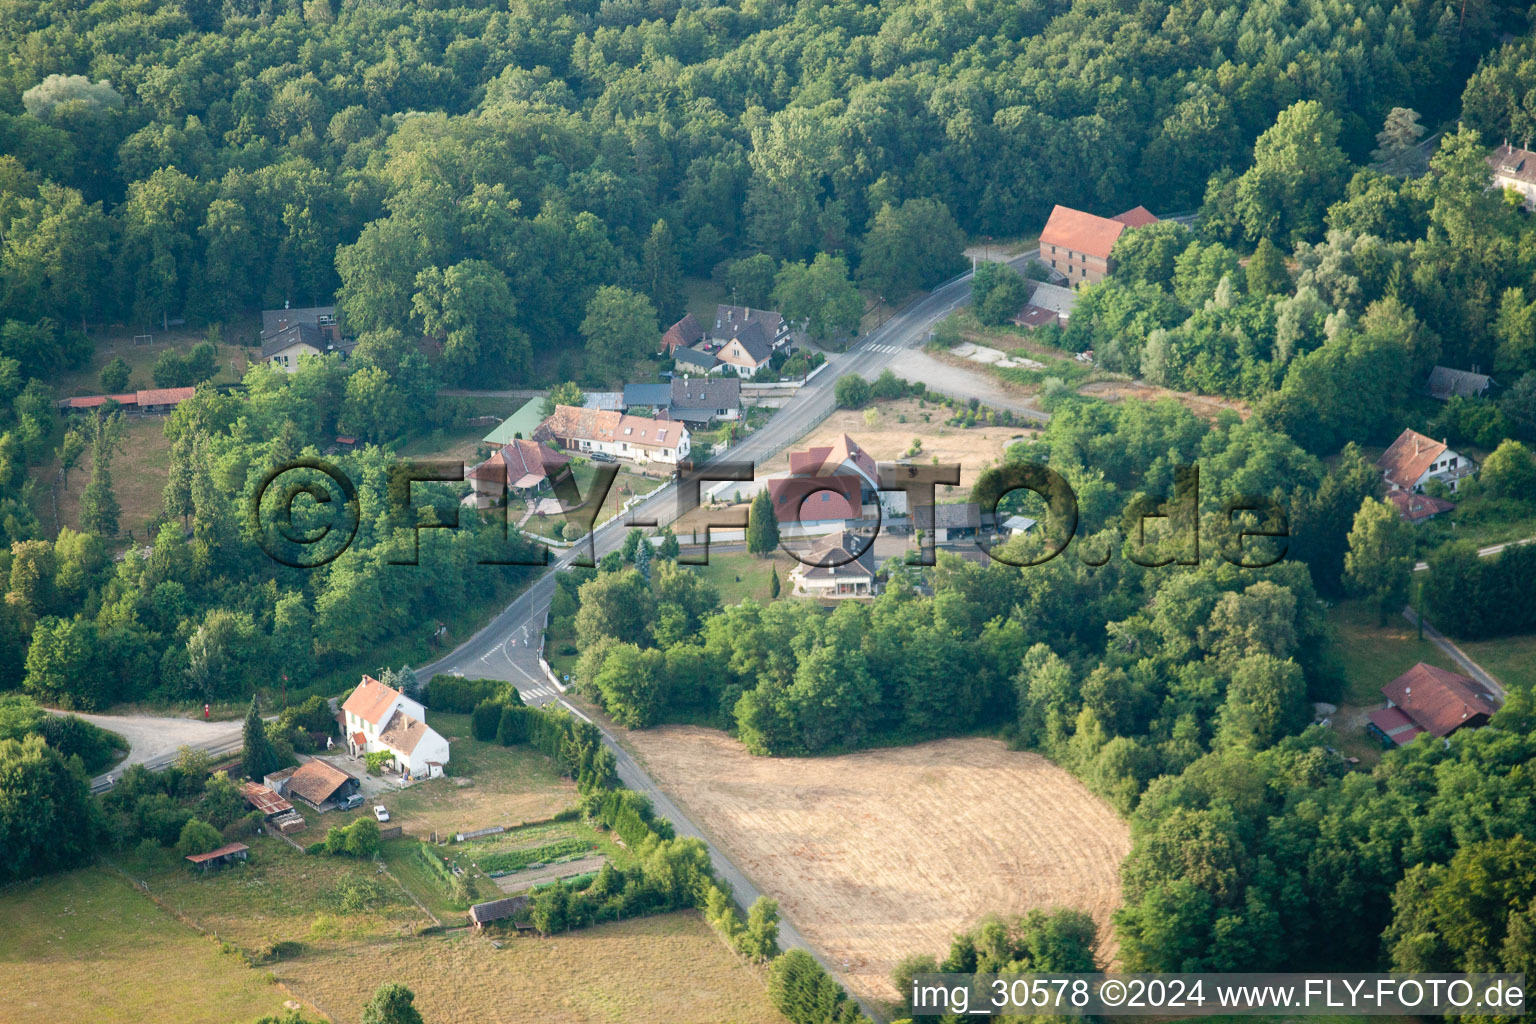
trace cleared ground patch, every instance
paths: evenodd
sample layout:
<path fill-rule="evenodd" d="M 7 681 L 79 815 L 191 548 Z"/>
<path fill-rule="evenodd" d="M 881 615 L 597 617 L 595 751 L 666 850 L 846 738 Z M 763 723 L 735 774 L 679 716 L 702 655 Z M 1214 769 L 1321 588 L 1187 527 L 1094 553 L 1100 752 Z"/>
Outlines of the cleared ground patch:
<path fill-rule="evenodd" d="M 147 525 L 162 511 L 164 487 L 169 473 L 170 443 L 163 433 L 167 417 L 159 415 L 134 415 L 123 418 L 123 449 L 112 458 L 110 469 L 114 493 L 121 507 L 119 522 L 121 540 L 144 544 L 153 540 Z M 59 525 L 77 529 L 79 524 L 79 502 L 91 475 L 90 464 L 91 455 L 88 449 L 76 469 L 70 471 L 67 490 L 61 486 L 56 492 Z M 39 487 L 38 512 L 43 525 L 53 533 L 54 519 L 49 491 L 56 481 L 59 467 L 56 458 L 32 470 Z"/>
<path fill-rule="evenodd" d="M 221 954 L 219 944 L 176 921 L 119 876 L 98 867 L 0 889 L 0 991 L 5 994 L 0 1016 L 10 1024 L 136 1024 L 145 1020 L 174 1021 L 178 1024 L 225 1024 L 278 1013 L 292 996 L 232 955 Z"/>
<path fill-rule="evenodd" d="M 1033 908 L 1072 907 L 1090 913 L 1101 927 L 1101 958 L 1113 956 L 1108 922 L 1120 899 L 1118 868 L 1129 848 L 1128 826 L 1069 774 L 1038 755 L 1011 751 L 993 739 L 953 739 L 827 758 L 758 758 L 724 733 L 701 728 L 675 726 L 626 734 L 626 741 L 659 783 L 760 888 L 780 901 L 784 915 L 840 972 L 856 994 L 887 1003 L 897 996 L 888 976 L 900 958 L 912 953 L 944 954 L 953 935 L 990 913 L 1017 914 Z"/>
<path fill-rule="evenodd" d="M 343 1024 L 356 1024 L 365 996 L 381 983 L 398 980 L 412 989 L 423 1018 L 436 1024 L 550 1024 L 784 1024 L 768 1000 L 764 973 L 730 952 L 697 913 L 690 911 L 600 926 L 551 938 L 505 937 L 503 949 L 494 949 L 489 938 L 460 931 L 444 937 L 426 937 L 282 963 L 274 968 L 280 981 Z"/>

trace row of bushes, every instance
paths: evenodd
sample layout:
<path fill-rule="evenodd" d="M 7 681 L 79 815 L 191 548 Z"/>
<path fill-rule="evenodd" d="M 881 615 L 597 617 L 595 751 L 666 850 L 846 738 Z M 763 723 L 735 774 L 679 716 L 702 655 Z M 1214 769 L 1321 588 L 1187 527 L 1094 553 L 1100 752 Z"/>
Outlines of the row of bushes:
<path fill-rule="evenodd" d="M 434 711 L 468 714 L 483 702 L 492 701 L 497 703 L 520 702 L 515 687 L 505 681 L 490 679 L 471 679 L 448 674 L 436 674 L 429 681 L 423 703 Z"/>
<path fill-rule="evenodd" d="M 1536 545 L 1509 547 L 1494 558 L 1479 558 L 1471 542 L 1459 541 L 1443 547 L 1430 556 L 1424 598 L 1428 618 L 1444 631 L 1458 637 L 1474 639 L 1523 633 L 1536 630 L 1536 601 L 1530 601 L 1531 581 L 1536 571 Z"/>

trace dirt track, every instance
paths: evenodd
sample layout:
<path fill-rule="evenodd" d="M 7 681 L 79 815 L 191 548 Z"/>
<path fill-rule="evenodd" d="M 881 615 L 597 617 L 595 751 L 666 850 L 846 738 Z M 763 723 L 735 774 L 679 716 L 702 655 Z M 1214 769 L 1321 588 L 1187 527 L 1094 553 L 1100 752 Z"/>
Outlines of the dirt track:
<path fill-rule="evenodd" d="M 779 900 L 783 911 L 860 996 L 888 1002 L 896 997 L 888 976 L 898 960 L 911 953 L 945 954 L 952 934 L 990 913 L 1017 914 L 1033 908 L 1074 907 L 1090 913 L 1100 925 L 1102 960 L 1113 956 L 1108 920 L 1119 902 L 1118 868 L 1129 847 L 1128 826 L 1070 775 L 1037 755 L 1009 751 L 997 740 L 955 739 L 829 758 L 775 759 L 753 757 L 734 739 L 715 731 L 691 726 L 627 733 L 627 741 L 654 778 L 765 892 Z"/>

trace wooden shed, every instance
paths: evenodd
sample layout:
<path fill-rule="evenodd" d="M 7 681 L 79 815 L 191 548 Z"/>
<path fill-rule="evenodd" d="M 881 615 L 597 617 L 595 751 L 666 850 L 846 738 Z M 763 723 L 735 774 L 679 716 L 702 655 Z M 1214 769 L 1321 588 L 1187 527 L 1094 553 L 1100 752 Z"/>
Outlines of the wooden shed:
<path fill-rule="evenodd" d="M 191 855 L 185 858 L 191 865 L 206 873 L 210 870 L 216 870 L 233 863 L 245 861 L 248 856 L 249 846 L 239 842 L 228 844 L 203 854 Z"/>

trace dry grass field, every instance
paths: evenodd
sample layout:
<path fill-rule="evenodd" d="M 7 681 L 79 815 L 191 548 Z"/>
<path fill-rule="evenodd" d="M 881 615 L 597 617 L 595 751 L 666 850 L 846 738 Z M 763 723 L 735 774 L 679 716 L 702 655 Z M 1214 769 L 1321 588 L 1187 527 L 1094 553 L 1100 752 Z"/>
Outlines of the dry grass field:
<path fill-rule="evenodd" d="M 1222 411 L 1236 411 L 1245 421 L 1251 414 L 1251 410 L 1245 402 L 1218 397 L 1178 391 L 1137 382 L 1100 381 L 1083 385 L 1077 390 L 1081 394 L 1113 402 L 1129 399 L 1153 402 L 1163 398 L 1173 398 L 1197 415 L 1213 421 Z"/>
<path fill-rule="evenodd" d="M 303 958 L 275 966 L 280 981 L 342 1024 L 356 1024 L 367 994 L 386 981 L 401 981 L 412 989 L 423 1017 L 434 1024 L 618 1024 L 785 1024 L 767 998 L 765 972 L 747 964 L 726 948 L 697 912 L 684 912 L 601 926 L 548 939 L 510 937 L 498 951 L 487 938 L 465 933 L 359 947 L 345 953 Z"/>
<path fill-rule="evenodd" d="M 779 900 L 785 916 L 840 970 L 852 991 L 883 1003 L 895 998 L 889 972 L 908 953 L 945 954 L 952 935 L 990 913 L 1015 914 L 1035 908 L 1070 907 L 1089 912 L 1101 927 L 1101 959 L 1111 959 L 1110 918 L 1119 901 L 1118 867 L 1129 849 L 1128 826 L 1068 773 L 1035 754 L 1009 751 L 997 740 L 953 739 L 833 757 L 801 759 L 751 757 L 737 740 L 716 731 L 688 726 L 627 733 L 626 742 L 667 792 L 680 797 L 685 810 L 763 890 Z"/>
<path fill-rule="evenodd" d="M 229 1024 L 280 1012 L 292 996 L 235 957 L 222 954 L 218 943 L 179 923 L 118 876 L 98 867 L 0 889 L 0 1018 L 10 1024 L 133 1024 L 149 1020 L 194 1024 Z"/>
<path fill-rule="evenodd" d="M 162 510 L 164 487 L 169 474 L 170 443 L 164 434 L 165 416 L 132 416 L 124 418 L 123 449 L 112 460 L 110 469 L 114 492 L 121 507 L 119 522 L 122 540 L 126 541 L 130 533 L 136 543 L 142 544 L 154 539 L 148 533 L 148 523 Z M 60 525 L 78 529 L 79 502 L 90 477 L 90 454 L 88 450 L 77 468 L 70 473 L 67 490 L 60 488 L 57 494 Z M 45 528 L 53 525 L 46 492 L 56 478 L 59 463 L 53 460 L 35 471 L 34 475 L 44 492 L 39 501 Z"/>

